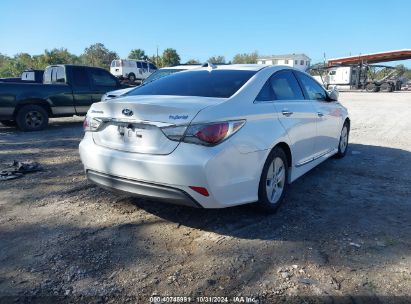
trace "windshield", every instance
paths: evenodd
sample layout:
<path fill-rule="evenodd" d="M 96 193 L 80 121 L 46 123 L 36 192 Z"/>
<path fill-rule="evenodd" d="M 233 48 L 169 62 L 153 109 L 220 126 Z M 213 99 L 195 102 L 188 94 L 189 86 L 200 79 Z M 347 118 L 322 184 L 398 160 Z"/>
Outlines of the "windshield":
<path fill-rule="evenodd" d="M 176 73 L 167 77 L 162 78 L 150 83 L 141 86 L 130 92 L 128 95 L 161 95 L 184 96 L 217 97 L 215 98 L 227 98 L 231 96 L 241 88 L 257 71 L 237 70 L 214 70 L 210 71 L 206 70 L 197 71 L 188 71 L 181 73 Z"/>
<path fill-rule="evenodd" d="M 142 82 L 144 83 L 148 83 L 155 80 L 171 74 L 181 71 L 185 70 L 183 69 L 167 69 L 163 70 L 157 70 L 157 71 L 153 73 Z"/>

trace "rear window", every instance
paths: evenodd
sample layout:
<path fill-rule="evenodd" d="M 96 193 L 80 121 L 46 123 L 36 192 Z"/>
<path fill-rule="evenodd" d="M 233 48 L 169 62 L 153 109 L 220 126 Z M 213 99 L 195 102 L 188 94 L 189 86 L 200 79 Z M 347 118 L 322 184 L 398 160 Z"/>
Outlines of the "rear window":
<path fill-rule="evenodd" d="M 120 60 L 113 60 L 111 64 L 111 67 L 120 67 L 121 65 Z"/>
<path fill-rule="evenodd" d="M 185 70 L 183 69 L 167 69 L 163 70 L 158 70 L 153 73 L 148 77 L 144 80 L 144 83 L 147 83 L 155 80 L 172 74 L 181 71 Z"/>
<path fill-rule="evenodd" d="M 127 95 L 161 95 L 184 96 L 217 97 L 215 98 L 228 98 L 238 91 L 256 72 L 255 71 L 233 70 L 213 70 L 211 71 L 204 70 L 200 71 L 188 71 L 174 74 L 158 79 L 154 82 L 150 82 L 137 88 Z"/>
<path fill-rule="evenodd" d="M 65 83 L 66 81 L 65 72 L 65 68 L 61 66 L 55 66 L 51 67 L 48 67 L 45 72 L 44 75 L 44 83 Z"/>

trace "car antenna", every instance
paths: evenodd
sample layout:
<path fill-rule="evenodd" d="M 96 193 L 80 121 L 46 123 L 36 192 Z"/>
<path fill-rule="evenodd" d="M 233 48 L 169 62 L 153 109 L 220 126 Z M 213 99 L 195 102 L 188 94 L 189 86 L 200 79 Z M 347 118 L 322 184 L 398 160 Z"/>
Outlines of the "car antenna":
<path fill-rule="evenodd" d="M 203 67 L 207 67 L 208 69 L 208 71 L 212 71 L 212 70 L 217 68 L 217 66 L 215 64 L 208 62 L 206 63 L 205 63 L 201 66 Z"/>

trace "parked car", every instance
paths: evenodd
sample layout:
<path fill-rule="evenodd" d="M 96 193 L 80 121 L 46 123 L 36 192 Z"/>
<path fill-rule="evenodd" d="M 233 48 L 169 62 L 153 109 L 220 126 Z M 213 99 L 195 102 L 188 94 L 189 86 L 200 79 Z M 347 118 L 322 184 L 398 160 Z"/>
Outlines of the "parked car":
<path fill-rule="evenodd" d="M 11 82 L 0 83 L 0 122 L 5 125 L 11 126 L 16 125 L 23 131 L 34 131 L 43 129 L 47 126 L 49 117 L 59 117 L 77 115 L 84 115 L 87 111 L 92 103 L 100 101 L 102 95 L 108 91 L 122 87 L 118 79 L 105 70 L 100 68 L 71 65 L 53 65 L 46 68 L 44 74 L 44 79 L 42 84 L 34 83 L 9 83 Z"/>
<path fill-rule="evenodd" d="M 158 69 L 153 63 L 141 60 L 113 60 L 110 67 L 110 72 L 121 80 L 128 79 L 132 84 L 136 81 L 142 81 L 145 79 Z"/>
<path fill-rule="evenodd" d="M 119 190 L 136 195 L 194 207 L 219 208 L 254 202 L 272 212 L 278 208 L 287 190 L 287 185 L 331 156 L 343 157 L 347 150 L 350 122 L 346 108 L 339 103 L 335 91 L 327 93 L 321 85 L 309 75 L 296 69 L 282 66 L 241 65 L 212 66 L 173 74 L 135 89 L 125 97 L 93 104 L 84 121 L 85 135 L 79 146 L 80 155 L 88 179 L 102 187 Z"/>
<path fill-rule="evenodd" d="M 23 72 L 20 78 L 0 78 L 0 82 L 15 82 L 34 83 L 42 83 L 44 70 L 39 70 L 30 69 L 23 71 Z"/>
<path fill-rule="evenodd" d="M 182 71 L 200 67 L 201 65 L 197 64 L 199 65 L 182 65 L 171 67 L 167 67 L 161 68 L 156 71 L 146 78 L 142 83 L 143 84 L 148 83 L 155 80 L 174 73 Z M 124 96 L 129 92 L 135 88 L 136 87 L 131 87 L 123 89 L 108 92 L 102 96 L 102 97 L 101 101 L 110 100 L 108 99 L 116 98 L 120 96 Z"/>

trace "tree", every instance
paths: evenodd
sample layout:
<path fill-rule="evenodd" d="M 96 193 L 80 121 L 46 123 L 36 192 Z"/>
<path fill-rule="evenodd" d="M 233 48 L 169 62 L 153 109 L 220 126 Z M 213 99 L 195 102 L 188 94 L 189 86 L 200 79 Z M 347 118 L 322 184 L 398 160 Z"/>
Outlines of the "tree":
<path fill-rule="evenodd" d="M 111 51 L 106 48 L 103 43 L 96 43 L 86 48 L 85 48 L 84 52 L 81 56 L 81 61 L 85 64 L 86 64 L 99 67 L 108 68 L 110 65 L 112 60 L 118 59 L 119 57 L 116 52 Z"/>
<path fill-rule="evenodd" d="M 209 58 L 207 62 L 214 64 L 224 64 L 225 62 L 225 57 L 223 56 L 213 56 Z"/>
<path fill-rule="evenodd" d="M 128 57 L 128 58 L 132 59 L 141 60 L 147 60 L 149 57 L 146 55 L 144 50 L 140 49 L 132 49 L 129 54 Z"/>
<path fill-rule="evenodd" d="M 37 57 L 36 60 L 38 60 L 40 64 L 41 63 L 45 63 L 45 65 L 58 64 L 74 64 L 79 62 L 79 58 L 75 55 L 71 53 L 66 49 L 65 48 L 61 48 L 59 49 L 55 48 L 51 50 L 50 51 L 46 49 L 44 53 L 43 57 Z"/>
<path fill-rule="evenodd" d="M 236 64 L 255 64 L 257 63 L 258 53 L 259 52 L 255 51 L 251 53 L 236 54 L 233 59 L 233 63 Z"/>
<path fill-rule="evenodd" d="M 395 66 L 396 69 L 399 74 L 400 75 L 404 75 L 407 70 L 407 69 L 403 64 L 399 64 Z"/>
<path fill-rule="evenodd" d="M 170 66 L 179 65 L 180 63 L 180 57 L 175 49 L 169 48 L 168 48 L 164 50 L 162 57 L 162 65 L 165 66 Z"/>
<path fill-rule="evenodd" d="M 194 59 L 190 59 L 185 63 L 189 65 L 190 64 L 200 64 L 200 62 L 198 60 Z"/>

